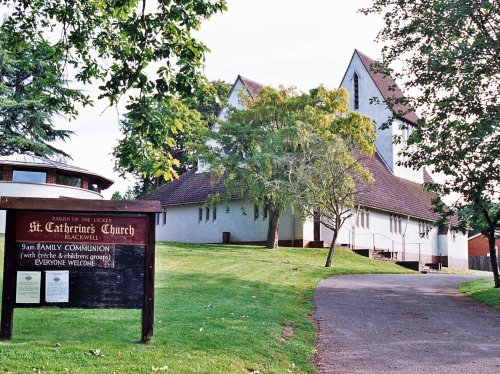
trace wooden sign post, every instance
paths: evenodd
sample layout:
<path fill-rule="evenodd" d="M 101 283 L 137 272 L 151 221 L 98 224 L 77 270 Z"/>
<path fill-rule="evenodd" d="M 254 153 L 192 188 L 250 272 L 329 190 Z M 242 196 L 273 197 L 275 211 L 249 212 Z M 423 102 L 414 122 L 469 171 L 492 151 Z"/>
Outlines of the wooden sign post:
<path fill-rule="evenodd" d="M 1 197 L 0 209 L 7 210 L 5 243 L 2 306 L 0 338 L 10 340 L 13 333 L 13 308 L 59 307 L 64 308 L 115 308 L 142 309 L 142 342 L 151 340 L 153 333 L 154 297 L 155 213 L 162 212 L 158 201 L 109 201 L 97 200 L 51 199 Z"/>

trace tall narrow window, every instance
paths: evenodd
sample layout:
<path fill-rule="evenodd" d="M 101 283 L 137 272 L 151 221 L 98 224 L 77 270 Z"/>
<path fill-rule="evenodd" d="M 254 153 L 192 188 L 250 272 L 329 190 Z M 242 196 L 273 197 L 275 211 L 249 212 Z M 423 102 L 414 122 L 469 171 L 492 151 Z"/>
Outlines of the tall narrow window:
<path fill-rule="evenodd" d="M 390 231 L 392 234 L 393 230 L 393 217 L 391 214 L 390 219 Z"/>
<path fill-rule="evenodd" d="M 357 110 L 359 109 L 359 78 L 356 72 L 354 72 L 353 80 L 354 82 L 354 109 Z"/>
<path fill-rule="evenodd" d="M 369 212 L 370 211 L 366 210 L 366 227 L 367 229 L 371 228 L 369 226 Z"/>
<path fill-rule="evenodd" d="M 167 213 L 165 209 L 163 211 L 163 225 L 167 224 L 166 223 L 166 219 Z"/>
<path fill-rule="evenodd" d="M 254 205 L 254 220 L 257 220 L 258 219 L 260 214 L 259 213 L 259 205 L 255 204 Z"/>
<path fill-rule="evenodd" d="M 217 218 L 217 208 L 218 207 L 214 206 L 212 212 L 212 218 L 213 222 L 215 222 Z"/>
<path fill-rule="evenodd" d="M 208 222 L 210 218 L 210 208 L 208 207 L 206 207 L 205 214 L 205 220 Z"/>
<path fill-rule="evenodd" d="M 159 225 L 160 223 L 160 215 L 158 212 L 156 215 L 156 225 Z"/>
<path fill-rule="evenodd" d="M 268 208 L 267 204 L 264 204 L 263 209 L 263 220 L 265 220 L 268 216 Z"/>
<path fill-rule="evenodd" d="M 398 217 L 398 224 L 399 234 L 402 234 L 402 230 L 401 217 Z"/>
<path fill-rule="evenodd" d="M 203 217 L 203 209 L 200 207 L 199 206 L 198 213 L 198 219 L 199 223 L 202 221 Z"/>

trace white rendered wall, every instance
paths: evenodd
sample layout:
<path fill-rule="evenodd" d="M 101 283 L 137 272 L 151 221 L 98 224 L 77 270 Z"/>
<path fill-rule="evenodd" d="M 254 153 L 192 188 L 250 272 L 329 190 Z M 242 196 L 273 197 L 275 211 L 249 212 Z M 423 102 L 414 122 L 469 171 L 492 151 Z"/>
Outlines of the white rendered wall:
<path fill-rule="evenodd" d="M 450 232 L 446 235 L 438 235 L 438 229 L 433 226 L 425 237 L 420 237 L 419 230 L 419 220 L 414 218 L 401 217 L 402 234 L 390 231 L 390 213 L 379 211 L 369 210 L 369 227 L 360 224 L 356 225 L 356 219 L 354 215 L 345 222 L 339 233 L 337 245 L 347 245 L 361 249 L 382 249 L 397 252 L 397 260 L 431 262 L 433 256 L 448 256 L 448 266 L 456 268 L 467 268 L 467 239 L 463 234 L 457 233 L 453 242 Z M 321 225 L 321 238 L 327 246 L 331 241 L 332 231 Z"/>
<path fill-rule="evenodd" d="M 355 53 L 341 84 L 349 93 L 349 102 L 350 110 L 359 112 L 373 119 L 376 125 L 377 135 L 375 143 L 377 150 L 390 169 L 393 170 L 392 125 L 387 129 L 382 131 L 378 128 L 383 124 L 392 116 L 392 112 L 388 109 L 377 87 L 367 72 L 357 54 Z M 358 76 L 359 98 L 359 109 L 354 110 L 354 71 Z M 377 98 L 378 103 L 370 103 L 370 98 Z"/>
<path fill-rule="evenodd" d="M 198 210 L 201 205 L 183 205 L 166 207 L 166 224 L 163 224 L 163 218 L 161 214 L 159 222 L 156 226 L 156 241 L 171 241 L 205 243 L 222 243 L 222 232 L 231 232 L 230 242 L 244 242 L 265 241 L 267 237 L 268 219 L 263 217 L 261 205 L 259 211 L 259 218 L 255 219 L 253 205 L 246 205 L 238 200 L 225 205 L 219 204 L 217 208 L 217 217 L 214 222 L 211 208 L 208 222 L 205 216 L 205 207 L 203 207 L 203 219 L 199 222 Z M 300 220 L 293 217 L 288 208 L 280 217 L 279 234 L 279 240 L 291 240 L 294 233 L 294 239 L 302 239 L 302 226 Z"/>
<path fill-rule="evenodd" d="M 240 95 L 246 93 L 246 89 L 244 85 L 240 79 L 238 79 L 235 84 L 228 98 L 227 103 L 222 109 L 217 118 L 219 120 L 224 120 L 227 118 L 228 106 L 233 107 L 237 109 L 244 109 L 244 105 L 240 102 Z M 209 165 L 202 162 L 203 161 L 198 161 L 198 166 L 197 173 L 206 172 L 210 171 Z M 206 144 L 211 147 L 218 147 L 218 145 L 213 139 L 209 139 Z M 214 126 L 214 130 L 218 130 L 218 125 L 217 122 Z"/>
<path fill-rule="evenodd" d="M 393 115 L 392 111 L 388 109 L 380 92 L 362 63 L 357 54 L 354 54 L 352 61 L 341 84 L 349 93 L 349 105 L 351 111 L 356 111 L 373 119 L 376 125 L 377 137 L 375 143 L 377 151 L 391 171 L 397 176 L 419 183 L 423 183 L 423 171 L 406 168 L 396 164 L 401 157 L 397 155 L 401 150 L 403 144 L 393 144 L 393 137 L 401 135 L 401 129 L 399 128 L 402 122 L 398 119 L 393 119 L 391 126 L 385 130 L 381 130 L 380 126 L 387 122 Z M 354 110 L 354 71 L 358 76 L 359 98 L 359 109 Z M 377 103 L 369 103 L 372 98 L 376 98 Z"/>
<path fill-rule="evenodd" d="M 73 187 L 55 184 L 39 184 L 22 182 L 0 181 L 0 196 L 23 197 L 57 198 L 63 197 L 85 199 L 102 199 L 102 195 L 94 191 Z M 0 210 L 0 233 L 5 233 L 5 211 Z"/>

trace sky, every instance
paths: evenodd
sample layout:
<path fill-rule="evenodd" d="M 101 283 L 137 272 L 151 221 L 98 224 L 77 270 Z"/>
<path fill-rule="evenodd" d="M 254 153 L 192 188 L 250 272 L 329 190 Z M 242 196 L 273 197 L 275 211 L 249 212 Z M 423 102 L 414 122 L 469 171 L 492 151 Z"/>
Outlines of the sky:
<path fill-rule="evenodd" d="M 374 40 L 383 23 L 382 17 L 374 15 L 366 16 L 358 12 L 360 8 L 369 6 L 372 0 L 246 0 L 228 0 L 228 10 L 207 20 L 195 35 L 212 50 L 206 57 L 205 73 L 209 80 L 221 79 L 233 84 L 238 74 L 265 85 L 276 86 L 294 86 L 301 90 L 308 90 L 322 83 L 330 88 L 338 87 L 355 48 L 373 58 L 379 58 L 381 47 Z M 56 145 L 72 156 L 71 164 L 85 168 L 114 180 L 115 184 L 103 192 L 104 198 L 110 198 L 114 191 L 125 192 L 133 183 L 133 179 L 125 180 L 113 171 L 114 163 L 112 152 L 121 136 L 119 129 L 119 118 L 125 112 L 123 103 L 117 108 L 108 106 L 106 100 L 96 100 L 98 92 L 97 84 L 81 88 L 95 99 L 95 106 L 80 109 L 78 117 L 70 121 L 64 118 L 56 118 L 56 127 L 72 130 L 76 134 L 68 141 Z"/>

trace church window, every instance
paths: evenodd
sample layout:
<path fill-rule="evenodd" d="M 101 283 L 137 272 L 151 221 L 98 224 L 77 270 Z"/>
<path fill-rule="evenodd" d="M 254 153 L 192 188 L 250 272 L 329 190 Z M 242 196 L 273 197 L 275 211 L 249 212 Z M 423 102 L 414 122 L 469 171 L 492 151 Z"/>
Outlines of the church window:
<path fill-rule="evenodd" d="M 398 224 L 399 234 L 402 234 L 402 230 L 401 217 L 398 217 Z"/>
<path fill-rule="evenodd" d="M 369 229 L 369 212 L 370 211 L 366 210 L 366 228 Z"/>
<path fill-rule="evenodd" d="M 265 220 L 268 216 L 268 208 L 267 204 L 264 204 L 263 209 L 263 220 Z"/>
<path fill-rule="evenodd" d="M 259 205 L 255 204 L 254 205 L 254 220 L 257 220 L 259 217 Z"/>
<path fill-rule="evenodd" d="M 166 220 L 167 214 L 166 210 L 164 209 L 162 213 L 163 215 L 163 225 L 167 224 L 166 223 Z"/>
<path fill-rule="evenodd" d="M 208 222 L 210 218 L 210 208 L 208 207 L 206 207 L 205 212 L 205 218 L 206 222 Z"/>
<path fill-rule="evenodd" d="M 200 207 L 199 206 L 198 213 L 198 222 L 200 223 L 202 221 L 203 217 L 203 209 Z"/>
<path fill-rule="evenodd" d="M 354 82 L 354 109 L 357 110 L 359 109 L 359 78 L 356 72 L 354 72 L 353 80 Z"/>
<path fill-rule="evenodd" d="M 393 217 L 391 214 L 390 219 L 390 231 L 392 234 L 393 230 Z"/>
<path fill-rule="evenodd" d="M 364 227 L 365 225 L 365 212 L 363 208 L 361 211 L 361 227 Z"/>
<path fill-rule="evenodd" d="M 160 223 L 160 215 L 158 212 L 156 215 L 156 225 L 159 225 Z"/>
<path fill-rule="evenodd" d="M 217 218 L 217 208 L 218 207 L 214 206 L 212 212 L 212 221 L 215 222 Z"/>

